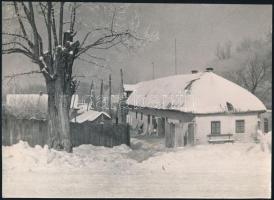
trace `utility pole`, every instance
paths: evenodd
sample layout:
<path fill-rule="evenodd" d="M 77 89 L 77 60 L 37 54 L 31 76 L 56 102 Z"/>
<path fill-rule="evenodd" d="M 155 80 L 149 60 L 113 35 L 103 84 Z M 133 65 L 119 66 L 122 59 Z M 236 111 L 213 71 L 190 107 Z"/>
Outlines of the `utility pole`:
<path fill-rule="evenodd" d="M 177 74 L 177 57 L 176 53 L 177 55 L 176 42 L 176 37 L 175 40 L 175 56 L 174 54 L 175 62 L 175 74 Z"/>
<path fill-rule="evenodd" d="M 101 81 L 100 93 L 99 106 L 99 111 L 103 111 L 103 78 Z"/>
<path fill-rule="evenodd" d="M 109 113 L 110 117 L 112 117 L 112 113 L 111 106 L 112 106 L 111 101 L 111 92 L 112 94 L 111 87 L 111 74 L 109 74 L 109 94 L 108 101 Z"/>
<path fill-rule="evenodd" d="M 120 71 L 121 79 L 120 92 L 119 97 L 119 101 L 116 113 L 116 123 L 120 122 L 121 123 L 125 124 L 126 123 L 126 119 L 125 104 L 124 88 L 123 79 L 123 72 L 121 68 Z"/>
<path fill-rule="evenodd" d="M 90 86 L 90 91 L 89 92 L 90 96 L 87 106 L 87 112 L 89 110 L 89 106 L 92 104 L 92 100 L 93 96 L 92 98 L 93 84 L 93 79 Z"/>
<path fill-rule="evenodd" d="M 153 66 L 152 71 L 153 75 L 152 73 L 152 79 L 155 79 L 155 73 L 154 62 L 152 62 L 152 68 Z"/>

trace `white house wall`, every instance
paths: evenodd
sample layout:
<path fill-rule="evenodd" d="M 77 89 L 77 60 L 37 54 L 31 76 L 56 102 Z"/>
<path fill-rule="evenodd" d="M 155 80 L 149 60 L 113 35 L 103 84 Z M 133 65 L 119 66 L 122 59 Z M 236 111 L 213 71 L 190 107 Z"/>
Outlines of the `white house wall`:
<path fill-rule="evenodd" d="M 176 134 L 180 134 L 184 131 L 182 131 L 183 126 L 178 124 L 180 124 L 193 121 L 194 116 L 192 115 L 180 112 L 169 111 L 165 110 L 164 110 L 143 109 L 142 109 L 138 111 L 137 118 L 136 117 L 136 111 L 134 110 L 130 110 L 127 116 L 127 121 L 131 126 L 133 129 L 137 127 L 137 125 L 143 123 L 143 128 L 144 132 L 150 132 L 153 130 L 152 121 L 152 117 L 151 117 L 153 114 L 156 118 L 156 122 L 157 122 L 157 118 L 161 117 L 166 118 L 168 119 L 167 123 L 174 123 L 175 125 L 175 132 Z M 148 126 L 148 115 L 150 115 L 150 124 Z M 141 111 L 143 113 L 143 117 L 141 120 Z"/>
<path fill-rule="evenodd" d="M 257 113 L 249 113 L 247 114 L 241 114 L 219 115 L 197 115 L 195 118 L 196 127 L 195 134 L 195 143 L 198 144 L 203 144 L 208 143 L 208 139 L 207 134 L 208 136 L 211 132 L 211 121 L 220 121 L 221 123 L 221 134 L 225 134 L 232 133 L 235 140 L 243 142 L 252 141 L 256 134 L 257 128 L 257 124 L 259 120 L 258 115 Z M 245 120 L 245 133 L 235 133 L 235 121 L 238 120 Z"/>

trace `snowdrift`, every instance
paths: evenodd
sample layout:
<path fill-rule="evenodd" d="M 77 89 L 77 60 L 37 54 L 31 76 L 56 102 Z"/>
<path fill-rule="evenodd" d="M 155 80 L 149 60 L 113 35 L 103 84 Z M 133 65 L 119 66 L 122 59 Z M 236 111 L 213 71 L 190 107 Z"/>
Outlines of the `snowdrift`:
<path fill-rule="evenodd" d="M 2 147 L 3 171 L 3 197 L 9 197 L 85 197 L 163 197 L 170 197 L 199 198 L 204 197 L 235 198 L 239 197 L 248 198 L 269 198 L 271 193 L 271 153 L 266 149 L 262 151 L 261 144 L 249 143 L 243 143 L 212 145 L 204 145 L 173 149 L 166 149 L 159 143 L 147 142 L 134 138 L 131 142 L 131 148 L 125 145 L 117 146 L 113 148 L 100 147 L 91 145 L 82 145 L 73 149 L 73 154 L 51 150 L 47 146 L 43 148 L 39 146 L 31 147 L 25 142 L 21 141 L 15 145 Z"/>

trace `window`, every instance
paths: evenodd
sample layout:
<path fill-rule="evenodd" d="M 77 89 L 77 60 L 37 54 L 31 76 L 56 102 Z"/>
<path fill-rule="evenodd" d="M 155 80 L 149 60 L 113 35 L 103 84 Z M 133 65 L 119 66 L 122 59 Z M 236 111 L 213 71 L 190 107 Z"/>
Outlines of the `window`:
<path fill-rule="evenodd" d="M 245 121 L 243 120 L 236 120 L 235 127 L 235 132 L 238 133 L 244 133 L 245 131 Z"/>
<path fill-rule="evenodd" d="M 267 133 L 268 133 L 269 129 L 268 131 L 268 119 L 266 118 L 264 118 L 264 132 Z"/>
<path fill-rule="evenodd" d="M 136 113 L 136 120 L 138 116 L 137 110 Z"/>
<path fill-rule="evenodd" d="M 221 125 L 220 121 L 212 121 L 211 124 L 211 134 L 214 135 L 219 135 L 221 132 Z"/>
<path fill-rule="evenodd" d="M 143 120 L 143 113 L 141 113 L 141 120 Z"/>

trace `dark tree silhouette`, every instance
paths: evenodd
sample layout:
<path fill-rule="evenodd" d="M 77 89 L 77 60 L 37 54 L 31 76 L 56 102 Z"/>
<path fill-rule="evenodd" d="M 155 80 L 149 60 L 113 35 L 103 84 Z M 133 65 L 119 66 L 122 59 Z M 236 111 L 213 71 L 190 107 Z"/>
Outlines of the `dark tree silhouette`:
<path fill-rule="evenodd" d="M 2 50 L 2 54 L 21 54 L 27 57 L 38 66 L 37 70 L 23 73 L 26 74 L 41 73 L 45 80 L 48 96 L 48 130 L 50 134 L 49 147 L 59 150 L 64 150 L 68 152 L 72 152 L 72 145 L 70 139 L 69 112 L 71 97 L 75 91 L 78 84 L 76 77 L 72 75 L 72 71 L 75 59 L 81 59 L 81 55 L 85 54 L 96 60 L 95 56 L 88 54 L 88 51 L 92 49 L 108 49 L 119 44 L 126 46 L 126 40 L 142 40 L 131 33 L 129 29 L 116 31 L 114 24 L 115 24 L 116 10 L 115 10 L 109 27 L 99 27 L 94 29 L 86 34 L 81 42 L 76 37 L 77 32 L 75 29 L 77 9 L 80 7 L 77 3 L 53 2 L 15 2 L 9 2 L 7 6 L 12 7 L 15 14 L 14 17 L 20 30 L 19 32 L 2 32 L 3 39 Z M 42 36 L 43 32 L 38 30 L 37 19 L 38 15 L 43 18 L 44 33 L 47 32 L 47 37 Z M 69 30 L 64 32 L 64 26 L 69 26 Z M 24 74 L 12 74 L 10 78 Z M 69 20 L 65 22 L 65 14 L 68 16 Z M 96 62 L 90 60 L 91 64 Z M 66 8 L 65 4 L 70 4 Z M 88 38 L 93 35 L 93 39 Z"/>

